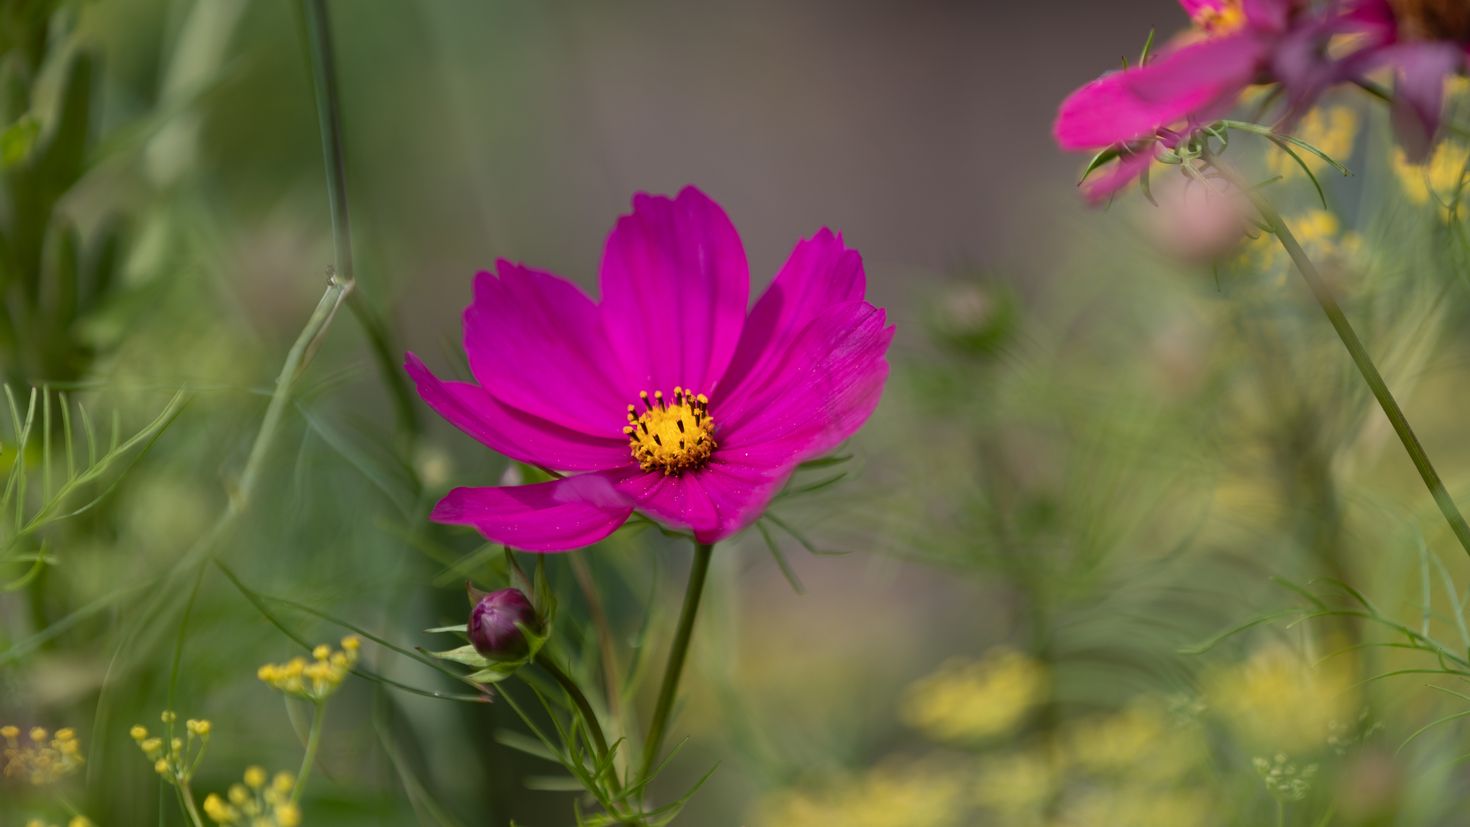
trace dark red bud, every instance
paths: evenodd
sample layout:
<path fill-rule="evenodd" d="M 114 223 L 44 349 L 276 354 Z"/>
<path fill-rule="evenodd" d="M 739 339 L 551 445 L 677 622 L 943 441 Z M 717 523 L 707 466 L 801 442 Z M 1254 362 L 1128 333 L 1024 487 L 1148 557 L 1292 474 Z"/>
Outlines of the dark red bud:
<path fill-rule="evenodd" d="M 506 588 L 485 594 L 472 609 L 467 626 L 469 640 L 478 652 L 485 657 L 498 660 L 511 660 L 525 656 L 529 648 L 527 640 L 517 624 L 534 629 L 538 623 L 534 607 L 523 592 L 514 588 Z"/>

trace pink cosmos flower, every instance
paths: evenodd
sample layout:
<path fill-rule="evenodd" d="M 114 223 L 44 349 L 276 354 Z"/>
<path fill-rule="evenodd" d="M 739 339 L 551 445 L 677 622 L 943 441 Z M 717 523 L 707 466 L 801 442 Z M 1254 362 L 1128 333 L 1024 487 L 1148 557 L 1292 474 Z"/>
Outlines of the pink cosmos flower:
<path fill-rule="evenodd" d="M 1145 173 L 1157 149 L 1156 136 L 1168 147 L 1178 143 L 1180 135 L 1224 116 L 1251 84 L 1275 81 L 1286 91 L 1287 117 L 1300 113 L 1345 70 L 1341 64 L 1326 59 L 1325 44 L 1331 36 L 1353 30 L 1356 24 L 1339 14 L 1309 11 L 1301 0 L 1179 0 L 1194 24 L 1192 31 L 1139 66 L 1111 72 L 1073 92 L 1061 105 L 1052 131 L 1061 149 L 1098 151 L 1115 147 L 1125 150 L 1109 174 L 1089 184 L 1084 193 L 1093 201 L 1105 198 Z"/>
<path fill-rule="evenodd" d="M 1470 5 L 1461 0 L 1400 0 L 1396 5 L 1387 0 L 1358 0 L 1348 14 L 1369 32 L 1371 44 L 1359 52 L 1359 75 L 1385 65 L 1395 68 L 1397 79 L 1393 112 L 1395 129 L 1401 145 L 1411 160 L 1421 161 L 1428 157 L 1440 129 L 1446 82 L 1450 76 L 1464 71 L 1470 62 Z"/>
<path fill-rule="evenodd" d="M 503 455 L 567 475 L 531 485 L 453 489 L 430 515 L 437 522 L 472 526 L 490 540 L 533 551 L 567 550 L 597 542 L 619 527 L 636 510 L 711 544 L 752 523 L 800 463 L 830 451 L 862 426 L 879 401 L 888 371 L 885 355 L 893 333 L 883 310 L 865 301 L 865 277 L 860 256 L 826 228 L 798 245 L 763 296 L 747 313 L 749 274 L 741 240 L 722 208 L 692 186 L 673 198 L 638 194 L 607 240 L 601 268 L 599 304 L 559 277 L 502 260 L 475 278 L 474 300 L 464 313 L 464 344 L 476 383 L 440 381 L 410 352 L 405 365 L 423 399 L 449 422 Z"/>

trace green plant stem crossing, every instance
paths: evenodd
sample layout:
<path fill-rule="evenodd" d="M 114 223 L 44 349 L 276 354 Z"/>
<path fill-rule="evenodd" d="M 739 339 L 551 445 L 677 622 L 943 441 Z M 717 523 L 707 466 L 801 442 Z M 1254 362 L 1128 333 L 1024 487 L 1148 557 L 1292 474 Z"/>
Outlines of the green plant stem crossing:
<path fill-rule="evenodd" d="M 1444 484 L 1402 410 L 1362 342 L 1313 263 L 1278 212 L 1264 199 L 1250 190 L 1243 190 L 1252 193 L 1253 203 L 1304 279 L 1390 423 L 1454 535 L 1466 553 L 1470 556 L 1470 528 Z"/>

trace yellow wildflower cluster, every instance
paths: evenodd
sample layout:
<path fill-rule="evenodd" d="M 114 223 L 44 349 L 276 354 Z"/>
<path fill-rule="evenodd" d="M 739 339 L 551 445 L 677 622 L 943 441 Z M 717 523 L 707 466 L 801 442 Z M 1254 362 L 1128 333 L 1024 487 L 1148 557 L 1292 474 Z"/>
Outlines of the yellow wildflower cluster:
<path fill-rule="evenodd" d="M 95 827 L 94 823 L 84 816 L 76 815 L 66 823 L 66 827 Z M 39 819 L 30 819 L 25 823 L 25 827 L 57 827 L 57 825 L 47 823 Z"/>
<path fill-rule="evenodd" d="M 895 765 L 876 767 L 860 776 L 848 778 L 815 791 L 791 791 L 770 799 L 763 808 L 758 823 L 775 827 L 828 827 L 835 824 L 844 827 L 956 827 L 966 823 L 965 797 L 966 783 L 956 772 L 923 764 Z"/>
<path fill-rule="evenodd" d="M 934 673 L 911 686 L 904 699 L 901 712 L 907 722 L 930 737 L 940 740 L 975 740 L 1003 735 L 1019 724 L 1027 713 L 1044 698 L 1050 683 L 1046 667 L 1027 655 L 1009 648 L 996 648 L 978 660 L 958 659 L 949 661 Z"/>
<path fill-rule="evenodd" d="M 323 701 L 336 691 L 356 663 L 361 641 L 355 636 L 347 636 L 340 641 L 341 650 L 334 650 L 326 644 L 318 645 L 313 651 L 311 660 L 299 657 L 281 664 L 267 664 L 260 667 L 257 673 L 258 678 L 281 692 L 316 702 Z"/>
<path fill-rule="evenodd" d="M 1209 703 L 1240 736 L 1253 745 L 1293 752 L 1308 752 L 1325 746 L 1335 724 L 1357 719 L 1359 706 L 1350 659 L 1343 657 L 1335 658 L 1316 669 L 1300 655 L 1283 644 L 1273 643 L 1258 650 L 1241 664 L 1216 670 L 1206 676 L 1206 697 Z"/>
<path fill-rule="evenodd" d="M 1336 215 L 1324 209 L 1310 209 L 1295 215 L 1284 217 L 1285 222 L 1308 255 L 1314 262 L 1354 262 L 1361 257 L 1364 247 L 1363 237 L 1352 229 L 1344 232 Z M 1274 273 L 1282 282 L 1293 265 L 1275 237 L 1264 233 L 1246 245 L 1238 262 L 1242 266 L 1267 273 Z"/>
<path fill-rule="evenodd" d="M 1005 824 L 1021 825 L 1040 819 L 1058 793 L 1063 780 L 1061 764 L 1050 750 L 1033 749 L 1025 751 L 987 758 L 979 764 L 979 773 L 972 791 L 976 803 L 1001 818 Z"/>
<path fill-rule="evenodd" d="M 218 825 L 239 825 L 251 827 L 298 827 L 301 823 L 300 809 L 292 799 L 296 784 L 294 776 L 287 772 L 277 773 L 268 783 L 266 770 L 257 766 L 251 766 L 245 770 L 242 783 L 232 784 L 225 797 L 210 793 L 203 803 L 204 814 Z"/>
<path fill-rule="evenodd" d="M 168 709 L 161 714 L 161 720 L 168 727 L 163 737 L 152 737 L 146 728 L 138 724 L 131 728 L 130 735 L 148 760 L 152 762 L 156 772 L 168 782 L 181 785 L 188 783 L 202 760 L 210 738 L 212 726 L 208 720 L 189 719 L 185 723 L 186 739 L 172 736 L 177 718 L 176 713 Z"/>
<path fill-rule="evenodd" d="M 16 725 L 0 726 L 0 740 L 4 740 L 4 748 L 0 755 L 0 778 L 16 778 L 35 785 L 50 784 L 75 771 L 84 763 L 75 731 L 69 728 L 60 729 L 52 735 L 45 728 L 35 727 L 24 733 Z"/>
<path fill-rule="evenodd" d="M 1207 756 L 1204 738 L 1196 722 L 1184 720 L 1171 713 L 1160 699 L 1144 696 L 1119 712 L 1078 722 L 1068 732 L 1068 758 L 1081 770 L 1094 775 L 1125 776 L 1135 780 L 1166 781 L 1175 779 L 1203 763 Z"/>
<path fill-rule="evenodd" d="M 1457 141 L 1445 140 L 1439 143 L 1424 164 L 1411 164 L 1402 149 L 1396 150 L 1392 160 L 1393 170 L 1407 199 L 1416 205 L 1426 205 L 1432 201 L 1440 205 L 1443 213 L 1447 213 L 1470 185 L 1470 147 Z"/>
<path fill-rule="evenodd" d="M 1347 106 L 1337 105 L 1313 109 L 1302 118 L 1294 133 L 1294 137 L 1318 149 L 1340 163 L 1346 163 L 1353 150 L 1359 130 L 1359 117 L 1357 111 Z M 1301 165 L 1284 151 L 1272 148 L 1267 157 L 1267 166 L 1271 173 L 1286 178 L 1299 177 L 1304 174 Z M 1309 151 L 1293 146 L 1293 150 L 1314 174 L 1321 174 L 1327 166 L 1326 162 Z"/>
<path fill-rule="evenodd" d="M 1218 806 L 1208 791 L 1200 789 L 1183 789 L 1136 788 L 1126 786 L 1117 788 L 1095 790 L 1079 798 L 1064 809 L 1058 821 L 1059 827 L 1097 827 L 1101 825 L 1127 825 L 1131 827 L 1203 827 L 1219 823 L 1216 814 Z"/>

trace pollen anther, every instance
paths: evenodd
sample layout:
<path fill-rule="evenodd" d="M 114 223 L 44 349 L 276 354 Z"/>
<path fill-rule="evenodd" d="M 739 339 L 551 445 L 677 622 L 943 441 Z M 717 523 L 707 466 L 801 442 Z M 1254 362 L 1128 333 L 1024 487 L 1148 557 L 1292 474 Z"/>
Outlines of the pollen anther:
<path fill-rule="evenodd" d="M 717 445 L 714 439 L 715 426 L 708 409 L 709 399 L 703 394 L 698 394 L 677 385 L 668 400 L 661 391 L 639 393 L 644 409 L 640 415 L 635 405 L 629 405 L 624 434 L 628 436 L 632 455 L 643 470 L 660 472 L 667 476 L 674 476 L 706 466 Z"/>

